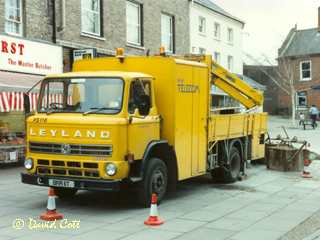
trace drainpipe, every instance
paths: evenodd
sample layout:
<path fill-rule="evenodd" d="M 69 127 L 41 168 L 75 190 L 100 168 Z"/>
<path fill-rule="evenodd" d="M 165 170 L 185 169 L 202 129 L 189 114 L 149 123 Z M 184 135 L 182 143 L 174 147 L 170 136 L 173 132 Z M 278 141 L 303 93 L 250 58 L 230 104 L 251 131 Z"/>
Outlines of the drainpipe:
<path fill-rule="evenodd" d="M 65 11 L 65 0 L 62 0 L 62 29 L 61 33 L 63 33 L 65 31 L 66 27 Z"/>
<path fill-rule="evenodd" d="M 192 16 L 191 18 L 192 9 L 194 1 L 195 0 L 192 0 L 191 5 L 191 7 L 189 3 L 189 53 L 193 53 L 192 43 L 191 32 L 192 26 L 191 28 L 192 18 L 191 20 Z"/>
<path fill-rule="evenodd" d="M 56 16 L 55 9 L 56 3 L 55 5 L 55 0 L 52 0 L 53 14 L 53 21 L 52 25 L 53 29 L 53 33 L 52 40 L 53 38 L 53 43 L 56 43 Z"/>

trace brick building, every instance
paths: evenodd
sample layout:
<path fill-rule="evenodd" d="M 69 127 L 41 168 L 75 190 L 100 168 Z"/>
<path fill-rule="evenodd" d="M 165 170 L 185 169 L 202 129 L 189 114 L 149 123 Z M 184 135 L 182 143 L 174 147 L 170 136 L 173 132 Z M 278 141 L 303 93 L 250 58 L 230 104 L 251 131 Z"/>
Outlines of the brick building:
<path fill-rule="evenodd" d="M 159 46 L 164 45 L 169 53 L 176 54 L 184 54 L 188 53 L 189 43 L 189 27 L 188 0 L 182 0 L 173 1 L 167 0 L 153 1 L 145 0 L 133 1 L 119 0 L 98 0 L 92 1 L 82 0 L 80 5 L 80 0 L 70 0 L 66 1 L 55 1 L 56 23 L 57 29 L 56 34 L 56 43 L 63 47 L 63 57 L 68 63 L 64 65 L 64 71 L 70 71 L 72 60 L 72 50 L 76 49 L 91 48 L 97 49 L 97 57 L 115 56 L 116 48 L 123 48 L 126 55 L 134 55 L 145 56 L 149 50 L 150 57 L 159 52 Z"/>
<path fill-rule="evenodd" d="M 318 9 L 319 15 L 319 27 L 311 29 L 298 30 L 295 28 L 291 29 L 286 39 L 278 52 L 278 62 L 280 72 L 285 76 L 287 73 L 286 69 L 290 68 L 289 74 L 292 74 L 293 78 L 293 84 L 296 91 L 294 105 L 296 112 L 296 116 L 298 116 L 300 112 L 304 112 L 307 116 L 309 115 L 308 110 L 314 103 L 319 110 L 320 106 L 320 72 L 319 68 L 320 62 L 320 8 Z M 279 89 L 279 107 L 284 107 L 289 106 L 292 110 L 291 97 L 287 94 L 285 94 L 283 90 Z"/>
<path fill-rule="evenodd" d="M 72 51 L 78 49 L 90 49 L 95 48 L 97 57 L 114 56 L 116 48 L 123 48 L 126 55 L 146 55 L 148 50 L 151 56 L 159 52 L 159 46 L 164 45 L 169 53 L 182 55 L 188 53 L 189 47 L 189 5 L 188 0 L 178 0 L 174 1 L 166 0 L 153 1 L 145 0 L 132 1 L 126 0 L 67 0 L 6 0 L 0 0 L 0 34 L 25 38 L 35 41 L 42 41 L 62 46 L 64 63 L 63 72 L 72 71 L 73 56 Z"/>

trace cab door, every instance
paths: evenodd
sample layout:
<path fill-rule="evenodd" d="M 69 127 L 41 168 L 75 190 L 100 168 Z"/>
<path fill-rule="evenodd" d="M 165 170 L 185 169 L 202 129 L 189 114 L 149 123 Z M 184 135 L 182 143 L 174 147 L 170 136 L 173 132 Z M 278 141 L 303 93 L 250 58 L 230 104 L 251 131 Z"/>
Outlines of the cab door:
<path fill-rule="evenodd" d="M 159 118 L 155 114 L 156 112 L 153 100 L 151 102 L 150 111 L 149 115 L 145 117 L 139 115 L 138 108 L 139 99 L 140 95 L 145 94 L 149 95 L 152 100 L 152 84 L 151 80 L 142 80 L 134 79 L 130 84 L 129 94 L 128 109 L 128 116 L 132 118 L 131 124 L 128 125 L 128 153 L 133 153 L 136 159 L 142 159 L 144 153 L 146 148 L 151 141 L 159 139 Z"/>

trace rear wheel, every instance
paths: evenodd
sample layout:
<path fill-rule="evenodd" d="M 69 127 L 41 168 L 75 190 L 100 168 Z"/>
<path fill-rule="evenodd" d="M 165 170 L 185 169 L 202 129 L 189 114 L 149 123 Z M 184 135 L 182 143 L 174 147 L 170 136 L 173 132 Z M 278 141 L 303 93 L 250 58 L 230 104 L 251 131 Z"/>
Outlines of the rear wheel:
<path fill-rule="evenodd" d="M 223 181 L 226 183 L 233 183 L 237 181 L 240 173 L 240 170 L 241 160 L 239 152 L 237 148 L 233 147 L 231 150 L 230 155 L 229 164 L 225 166 L 224 167 L 228 170 L 222 170 L 223 173 L 222 174 Z"/>
<path fill-rule="evenodd" d="M 138 190 L 138 194 L 140 203 L 146 207 L 150 207 L 151 202 L 152 194 L 156 194 L 157 201 L 158 205 L 161 202 L 165 195 L 167 187 L 168 180 L 166 167 L 163 161 L 157 158 L 152 158 L 148 160 L 147 165 L 145 171 L 143 175 L 143 179 L 140 183 Z"/>
<path fill-rule="evenodd" d="M 77 192 L 79 190 L 75 189 L 71 189 L 67 188 L 56 187 L 55 189 L 54 187 L 54 191 L 55 195 L 59 197 L 60 198 L 70 198 L 74 196 Z"/>
<path fill-rule="evenodd" d="M 221 170 L 223 169 L 219 168 L 216 168 L 211 170 L 211 174 L 212 178 L 215 183 L 221 183 L 222 179 L 221 178 Z"/>

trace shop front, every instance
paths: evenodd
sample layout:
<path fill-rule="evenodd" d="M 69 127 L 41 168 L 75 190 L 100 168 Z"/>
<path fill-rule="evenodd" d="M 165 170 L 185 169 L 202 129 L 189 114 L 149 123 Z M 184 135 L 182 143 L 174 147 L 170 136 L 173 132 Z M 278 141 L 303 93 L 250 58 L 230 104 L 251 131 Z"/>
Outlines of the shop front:
<path fill-rule="evenodd" d="M 22 38 L 5 35 L 0 35 L 0 163 L 15 162 L 24 157 L 23 151 L 26 145 L 26 126 L 25 121 L 27 116 L 25 115 L 23 103 L 23 97 L 26 93 L 31 97 L 30 105 L 32 110 L 35 111 L 38 95 L 39 85 L 37 85 L 45 75 L 58 73 L 62 73 L 62 47 L 53 44 L 29 40 Z"/>

